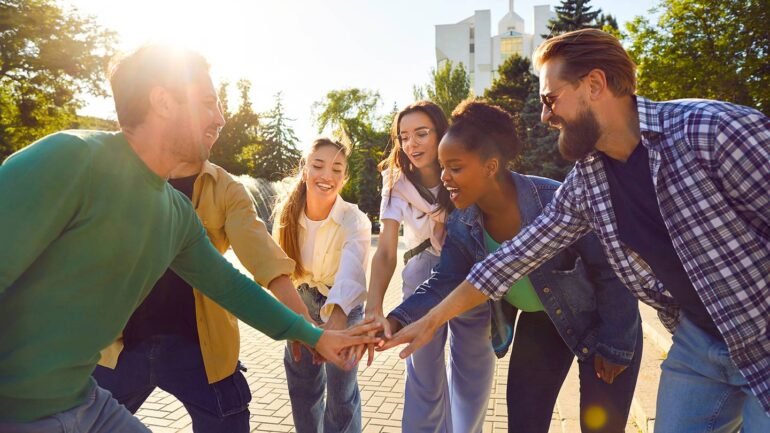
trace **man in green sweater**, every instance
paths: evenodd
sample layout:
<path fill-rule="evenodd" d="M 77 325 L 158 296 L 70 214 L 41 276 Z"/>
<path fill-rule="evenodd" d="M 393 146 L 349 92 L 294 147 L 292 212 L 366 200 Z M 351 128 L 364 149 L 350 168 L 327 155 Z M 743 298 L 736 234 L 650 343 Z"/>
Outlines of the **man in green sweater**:
<path fill-rule="evenodd" d="M 375 328 L 372 324 L 337 332 L 319 330 L 291 311 L 227 262 L 210 242 L 188 199 L 165 181 L 186 164 L 205 161 L 224 122 L 205 59 L 196 53 L 146 45 L 114 65 L 110 79 L 122 132 L 66 131 L 49 136 L 10 156 L 0 167 L 0 321 L 0 432 L 145 432 L 150 431 L 90 378 L 102 350 L 115 340 L 131 315 L 167 267 L 243 321 L 274 339 L 300 340 L 340 367 L 351 366 L 339 353 L 351 345 L 375 342 L 361 334 Z M 141 91 L 146 97 L 127 97 Z"/>

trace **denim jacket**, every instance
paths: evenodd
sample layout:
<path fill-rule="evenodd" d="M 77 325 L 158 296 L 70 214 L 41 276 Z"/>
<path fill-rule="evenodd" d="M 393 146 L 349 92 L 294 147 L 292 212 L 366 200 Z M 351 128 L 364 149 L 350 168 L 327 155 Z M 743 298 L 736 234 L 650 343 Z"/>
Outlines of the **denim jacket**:
<path fill-rule="evenodd" d="M 529 274 L 529 278 L 550 319 L 567 345 L 580 360 L 588 359 L 595 351 L 612 362 L 628 366 L 632 360 L 640 323 L 637 301 L 619 280 L 607 261 L 599 241 L 594 234 L 589 233 Z M 456 209 L 447 219 L 447 236 L 438 265 L 434 269 L 430 278 L 418 287 L 417 291 L 388 315 L 406 325 L 422 317 L 465 279 L 472 266 L 488 255 L 484 241 L 482 215 L 478 207 L 474 205 L 466 209 Z M 560 184 L 554 180 L 510 172 L 516 188 L 523 227 L 532 223 L 551 199 Z M 506 300 L 492 302 L 492 340 L 501 340 L 502 344 L 495 344 L 495 350 L 500 358 L 507 352 L 512 338 L 512 326 L 516 311 Z"/>

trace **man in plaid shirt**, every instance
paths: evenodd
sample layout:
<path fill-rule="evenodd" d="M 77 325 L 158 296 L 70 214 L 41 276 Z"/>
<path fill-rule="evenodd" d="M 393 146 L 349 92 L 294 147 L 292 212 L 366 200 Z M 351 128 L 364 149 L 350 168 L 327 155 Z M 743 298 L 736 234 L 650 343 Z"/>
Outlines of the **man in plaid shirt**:
<path fill-rule="evenodd" d="M 485 260 L 476 264 L 465 281 L 444 302 L 419 321 L 399 332 L 384 348 L 411 341 L 401 356 L 408 356 L 446 320 L 490 298 L 500 299 L 513 283 L 593 229 L 601 240 L 612 268 L 635 296 L 657 309 L 663 322 L 674 335 L 672 348 L 663 366 L 657 406 L 656 433 L 717 432 L 770 432 L 770 164 L 770 119 L 754 109 L 717 101 L 685 100 L 656 103 L 635 95 L 635 66 L 615 37 L 593 28 L 560 35 L 543 43 L 534 56 L 540 72 L 542 120 L 560 129 L 559 146 L 561 154 L 578 162 L 541 216 Z"/>

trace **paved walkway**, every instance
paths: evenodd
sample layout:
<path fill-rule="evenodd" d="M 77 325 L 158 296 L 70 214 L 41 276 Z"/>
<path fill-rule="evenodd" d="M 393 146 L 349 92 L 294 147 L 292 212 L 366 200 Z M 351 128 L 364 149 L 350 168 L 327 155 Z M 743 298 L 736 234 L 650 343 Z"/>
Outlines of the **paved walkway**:
<path fill-rule="evenodd" d="M 284 343 L 274 341 L 242 323 L 241 328 L 241 360 L 248 370 L 245 374 L 252 390 L 253 397 L 249 407 L 251 414 L 251 432 L 294 432 L 293 423 L 283 364 Z M 362 400 L 363 429 L 365 433 L 401 432 L 400 423 L 403 411 L 404 364 L 398 357 L 398 349 L 377 354 L 371 367 L 361 364 L 358 374 Z M 184 407 L 172 396 L 158 389 L 149 398 L 136 415 L 156 433 L 192 432 L 191 421 Z M 579 423 L 577 419 L 578 387 L 574 364 L 560 397 L 552 419 L 550 433 L 579 433 Z M 487 411 L 484 433 L 507 433 L 505 392 L 508 366 L 508 357 L 497 362 L 493 387 Z M 400 260 L 385 299 L 386 311 L 396 306 L 401 298 L 401 271 L 403 267 Z M 629 424 L 626 433 L 638 432 L 634 424 Z M 238 264 L 231 251 L 227 257 Z"/>

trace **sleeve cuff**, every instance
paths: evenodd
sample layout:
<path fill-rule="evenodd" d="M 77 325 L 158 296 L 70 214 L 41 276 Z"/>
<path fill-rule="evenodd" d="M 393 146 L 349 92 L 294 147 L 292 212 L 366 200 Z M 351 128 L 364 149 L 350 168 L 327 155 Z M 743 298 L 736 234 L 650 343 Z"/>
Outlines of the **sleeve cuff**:
<path fill-rule="evenodd" d="M 289 329 L 286 335 L 286 340 L 294 340 L 303 342 L 314 348 L 323 333 L 323 330 L 312 325 L 301 317 L 298 317 Z"/>
<path fill-rule="evenodd" d="M 634 356 L 634 351 L 626 351 L 617 349 L 610 346 L 602 343 L 598 343 L 596 347 L 596 351 L 603 357 L 614 363 L 626 366 L 630 365 Z"/>

